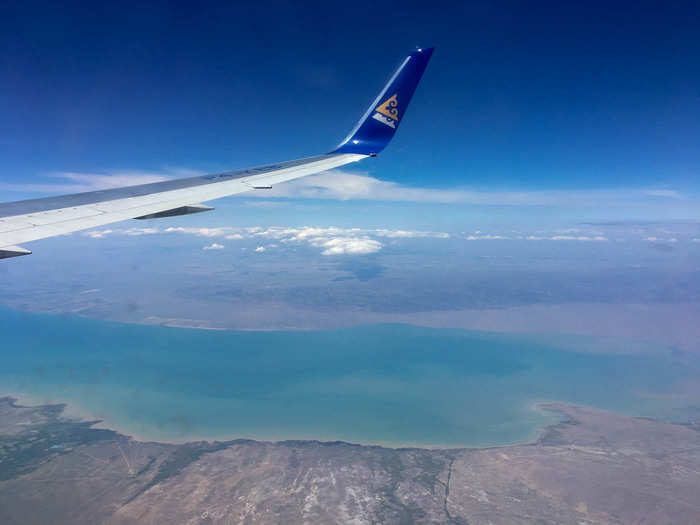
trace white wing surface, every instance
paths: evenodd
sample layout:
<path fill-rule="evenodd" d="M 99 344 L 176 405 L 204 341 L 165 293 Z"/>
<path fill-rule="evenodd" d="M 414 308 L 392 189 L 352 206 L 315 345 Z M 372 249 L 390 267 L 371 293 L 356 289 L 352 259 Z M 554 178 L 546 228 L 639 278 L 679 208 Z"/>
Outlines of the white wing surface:
<path fill-rule="evenodd" d="M 97 227 L 107 224 L 134 218 L 154 218 L 188 214 L 211 209 L 198 204 L 208 201 L 264 187 L 342 166 L 366 157 L 359 154 L 331 154 L 306 159 L 250 169 L 113 189 L 55 197 L 0 204 L 0 258 L 32 253 L 17 245 L 35 240 Z"/>

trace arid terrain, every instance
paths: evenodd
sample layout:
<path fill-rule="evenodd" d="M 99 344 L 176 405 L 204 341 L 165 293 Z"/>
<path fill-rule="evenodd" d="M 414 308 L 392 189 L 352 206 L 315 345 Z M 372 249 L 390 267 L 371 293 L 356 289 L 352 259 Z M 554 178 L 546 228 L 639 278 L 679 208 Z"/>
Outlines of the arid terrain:
<path fill-rule="evenodd" d="M 140 442 L 113 431 L 92 428 L 92 423 L 65 419 L 62 405 L 23 407 L 10 398 L 0 399 L 0 522 L 7 524 L 58 523 L 83 524 L 179 523 L 188 524 L 318 523 L 591 524 L 694 524 L 700 521 L 700 428 L 621 416 L 588 408 L 552 403 L 542 407 L 562 414 L 562 422 L 547 428 L 536 443 L 493 448 L 436 450 L 412 448 L 394 449 L 337 442 L 287 441 L 273 443 L 241 440 L 171 444 Z"/>

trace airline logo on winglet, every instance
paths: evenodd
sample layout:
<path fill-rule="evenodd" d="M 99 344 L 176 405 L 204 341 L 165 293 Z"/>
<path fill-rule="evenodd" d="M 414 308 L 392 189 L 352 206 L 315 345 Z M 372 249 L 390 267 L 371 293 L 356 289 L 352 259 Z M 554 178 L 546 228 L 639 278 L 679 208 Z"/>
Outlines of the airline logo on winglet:
<path fill-rule="evenodd" d="M 396 123 L 399 119 L 398 114 L 398 107 L 397 95 L 395 94 L 378 106 L 375 110 L 376 111 L 372 118 L 392 128 L 396 128 Z"/>

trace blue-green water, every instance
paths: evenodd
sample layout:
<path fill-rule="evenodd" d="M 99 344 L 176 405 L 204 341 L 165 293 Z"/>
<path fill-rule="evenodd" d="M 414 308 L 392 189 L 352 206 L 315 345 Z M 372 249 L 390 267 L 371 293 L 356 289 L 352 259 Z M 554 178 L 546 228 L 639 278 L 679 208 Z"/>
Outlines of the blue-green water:
<path fill-rule="evenodd" d="M 531 439 L 539 426 L 554 417 L 531 408 L 535 401 L 556 400 L 596 406 L 631 414 L 680 420 L 698 403 L 688 385 L 700 378 L 698 360 L 659 348 L 659 356 L 611 354 L 567 351 L 546 340 L 451 330 L 428 329 L 402 325 L 383 325 L 322 332 L 220 332 L 122 324 L 67 317 L 30 314 L 0 309 L 1 344 L 0 391 L 20 393 L 42 400 L 63 400 L 127 432 L 152 439 L 183 439 L 248 437 L 264 439 L 309 438 L 392 444 L 449 445 L 495 445 Z M 578 348 L 595 345 L 594 339 L 580 339 Z"/>

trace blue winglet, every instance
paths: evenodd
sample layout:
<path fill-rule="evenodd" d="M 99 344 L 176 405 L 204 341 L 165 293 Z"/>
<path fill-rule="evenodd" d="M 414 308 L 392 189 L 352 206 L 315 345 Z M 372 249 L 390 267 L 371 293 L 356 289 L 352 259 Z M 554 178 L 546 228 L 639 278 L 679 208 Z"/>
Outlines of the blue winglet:
<path fill-rule="evenodd" d="M 433 48 L 423 48 L 415 51 L 407 57 L 345 140 L 332 153 L 356 153 L 370 155 L 376 155 L 384 149 L 395 133 L 404 115 L 412 96 L 433 52 Z"/>

